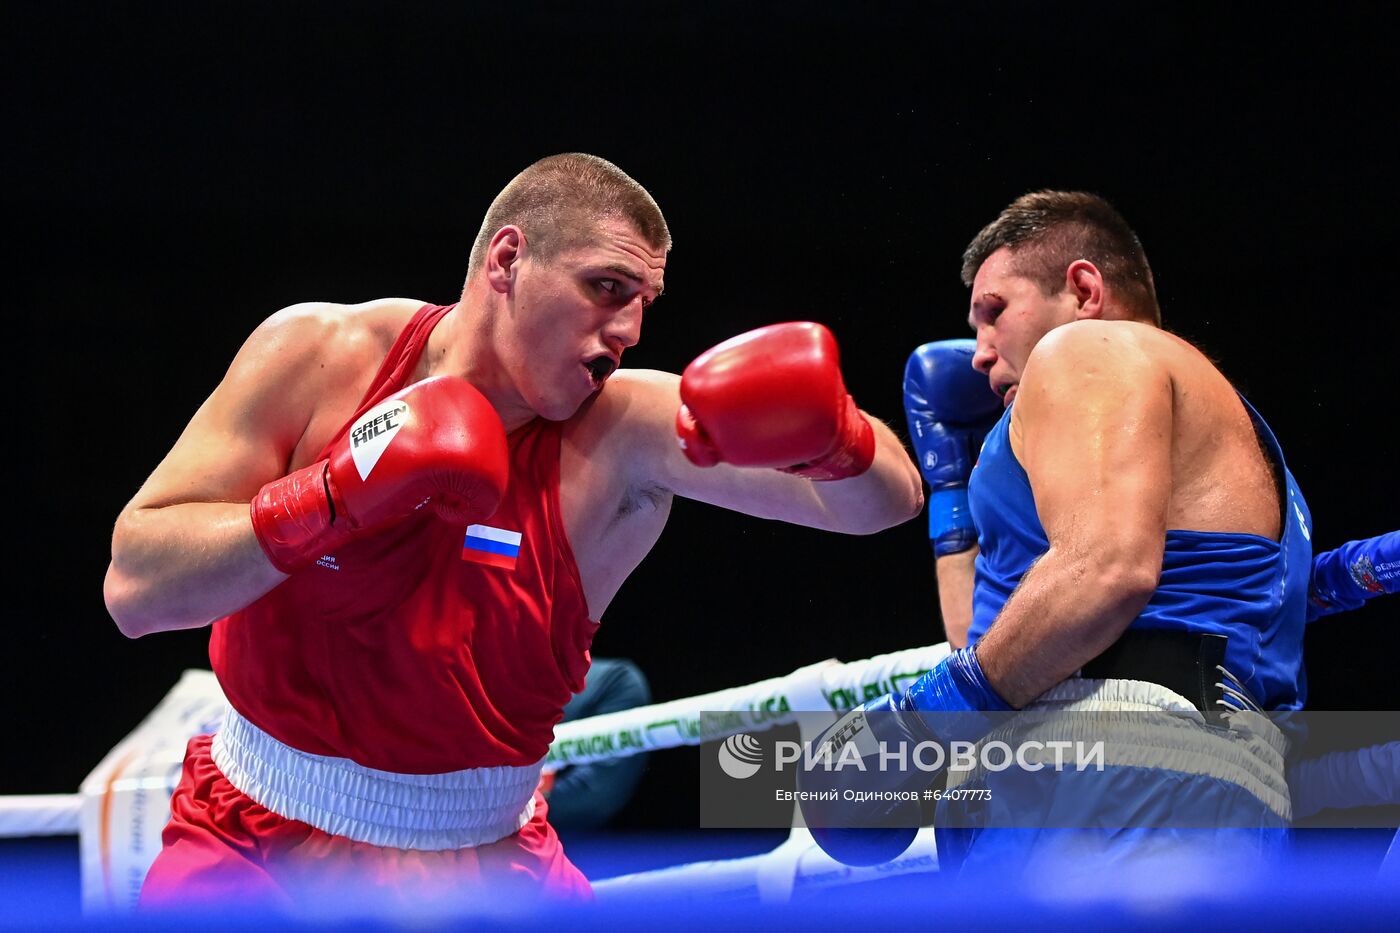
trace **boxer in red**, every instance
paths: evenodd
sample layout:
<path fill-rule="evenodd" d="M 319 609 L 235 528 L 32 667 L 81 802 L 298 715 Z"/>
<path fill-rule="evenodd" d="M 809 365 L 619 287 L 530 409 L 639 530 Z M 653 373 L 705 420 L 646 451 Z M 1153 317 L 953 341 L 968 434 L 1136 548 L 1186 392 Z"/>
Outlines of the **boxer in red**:
<path fill-rule="evenodd" d="M 232 707 L 222 731 L 192 741 L 164 843 L 142 895 L 147 905 L 236 896 L 241 903 L 291 904 L 316 894 L 381 892 L 392 900 L 446 892 L 469 899 L 514 889 L 583 894 L 588 885 L 563 854 L 536 789 L 542 762 L 565 703 L 584 683 L 592 634 L 618 588 L 656 542 L 676 494 L 764 517 L 849 533 L 871 533 L 915 516 L 923 504 L 919 474 L 890 430 L 861 413 L 844 389 L 832 336 L 818 324 L 780 324 L 742 335 L 703 354 L 682 375 L 617 369 L 624 351 L 639 340 L 644 310 L 661 294 L 670 236 L 659 208 L 643 188 L 604 159 L 572 153 L 541 160 L 511 181 L 491 205 L 471 253 L 461 300 L 447 307 L 391 298 L 353 306 L 304 303 L 276 313 L 253 332 L 223 379 L 117 521 L 104 595 L 113 618 L 127 636 L 210 625 L 210 659 Z"/>

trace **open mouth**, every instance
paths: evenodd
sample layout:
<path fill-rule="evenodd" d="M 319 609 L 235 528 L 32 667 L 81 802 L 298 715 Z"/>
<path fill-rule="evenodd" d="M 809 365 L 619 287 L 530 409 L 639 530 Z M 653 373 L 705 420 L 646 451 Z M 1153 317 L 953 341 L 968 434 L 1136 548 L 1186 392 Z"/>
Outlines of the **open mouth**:
<path fill-rule="evenodd" d="M 588 361 L 583 364 L 588 371 L 595 387 L 600 387 L 616 367 L 616 363 L 608 356 L 600 356 Z"/>

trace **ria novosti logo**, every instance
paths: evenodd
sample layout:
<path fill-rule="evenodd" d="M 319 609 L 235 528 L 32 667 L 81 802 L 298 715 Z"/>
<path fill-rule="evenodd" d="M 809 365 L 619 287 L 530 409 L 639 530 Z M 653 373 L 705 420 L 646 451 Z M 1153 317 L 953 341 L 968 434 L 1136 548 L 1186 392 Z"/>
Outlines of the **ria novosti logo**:
<path fill-rule="evenodd" d="M 882 741 L 864 747 L 853 738 L 866 731 L 860 719 L 850 719 L 839 732 L 830 733 L 820 745 L 791 741 L 775 741 L 772 768 L 780 774 L 796 763 L 802 771 L 906 772 L 919 771 L 935 774 L 947 771 L 964 773 L 1005 771 L 1014 767 L 1031 773 L 1045 770 L 1105 771 L 1106 764 L 1106 740 L 1052 740 L 1026 739 L 1015 744 L 997 740 L 978 742 L 957 739 L 946 743 L 930 740 L 913 744 L 901 742 L 891 746 Z M 717 749 L 718 762 L 726 775 L 739 781 L 754 776 L 765 763 L 764 747 L 749 733 L 737 733 L 726 738 Z"/>
<path fill-rule="evenodd" d="M 763 759 L 762 746 L 752 735 L 745 733 L 738 733 L 727 738 L 719 747 L 717 754 L 721 769 L 730 777 L 736 779 L 745 779 L 754 775 L 760 768 Z"/>

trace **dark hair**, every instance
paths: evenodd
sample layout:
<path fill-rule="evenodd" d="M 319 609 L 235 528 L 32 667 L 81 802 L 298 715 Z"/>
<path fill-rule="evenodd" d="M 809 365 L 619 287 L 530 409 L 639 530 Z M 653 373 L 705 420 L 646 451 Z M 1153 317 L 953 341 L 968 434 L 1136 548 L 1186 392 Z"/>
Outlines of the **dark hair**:
<path fill-rule="evenodd" d="M 656 202 L 642 186 L 609 161 L 583 153 L 567 153 L 546 157 L 529 166 L 506 185 L 488 209 L 470 255 L 467 278 L 474 276 L 483 266 L 487 249 L 495 233 L 509 224 L 521 227 L 534 251 L 543 259 L 550 259 L 564 249 L 590 237 L 600 219 L 617 218 L 629 222 L 650 247 L 670 250 L 671 240 L 668 227 Z"/>
<path fill-rule="evenodd" d="M 1041 190 L 1023 195 L 1008 206 L 973 239 L 963 254 L 962 281 L 970 287 L 979 268 L 992 253 L 1005 246 L 1011 250 L 1013 270 L 1039 285 L 1048 296 L 1064 289 L 1066 267 L 1077 259 L 1088 259 L 1098 267 L 1123 307 L 1131 316 L 1160 325 L 1161 319 L 1151 269 L 1137 235 L 1108 201 L 1092 193 Z"/>

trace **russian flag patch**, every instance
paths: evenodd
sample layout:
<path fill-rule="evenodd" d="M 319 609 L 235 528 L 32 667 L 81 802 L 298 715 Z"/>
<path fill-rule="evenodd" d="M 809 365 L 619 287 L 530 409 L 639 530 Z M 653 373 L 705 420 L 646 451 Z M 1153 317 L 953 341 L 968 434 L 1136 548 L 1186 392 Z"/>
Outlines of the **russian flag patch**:
<path fill-rule="evenodd" d="M 467 527 L 461 559 L 513 571 L 516 565 L 522 538 L 522 533 L 484 525 L 475 524 Z"/>

